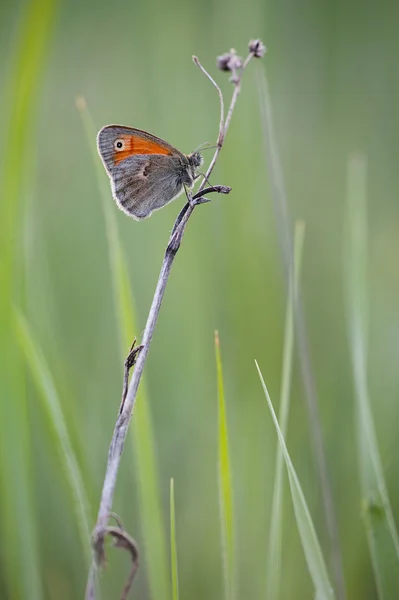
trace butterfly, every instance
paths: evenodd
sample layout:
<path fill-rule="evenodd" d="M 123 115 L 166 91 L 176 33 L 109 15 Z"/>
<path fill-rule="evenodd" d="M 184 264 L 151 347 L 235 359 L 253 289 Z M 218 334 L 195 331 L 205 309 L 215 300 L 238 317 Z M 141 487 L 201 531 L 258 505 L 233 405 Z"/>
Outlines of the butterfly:
<path fill-rule="evenodd" d="M 201 155 L 198 151 L 185 155 L 165 141 L 145 131 L 139 129 L 117 125 L 107 125 L 100 130 L 97 137 L 97 145 L 98 151 L 111 182 L 112 194 L 119 208 L 134 219 L 139 220 L 149 217 L 153 211 L 162 207 L 180 195 L 185 188 L 191 188 L 198 175 L 197 171 L 203 160 Z"/>

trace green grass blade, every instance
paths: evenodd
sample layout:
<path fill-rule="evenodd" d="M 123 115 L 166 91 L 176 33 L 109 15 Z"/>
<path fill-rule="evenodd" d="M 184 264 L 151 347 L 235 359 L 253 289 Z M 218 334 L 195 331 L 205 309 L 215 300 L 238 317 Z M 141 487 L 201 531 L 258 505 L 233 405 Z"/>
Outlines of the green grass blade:
<path fill-rule="evenodd" d="M 21 352 L 24 356 L 38 391 L 38 396 L 41 400 L 43 409 L 47 415 L 50 423 L 56 434 L 60 458 L 64 468 L 74 504 L 74 509 L 85 557 L 89 566 L 91 562 L 90 528 L 89 524 L 92 517 L 84 484 L 84 479 L 80 471 L 79 465 L 73 450 L 62 409 L 62 405 L 53 379 L 47 362 L 39 346 L 26 319 L 19 311 L 15 311 L 16 330 Z"/>
<path fill-rule="evenodd" d="M 338 597 L 342 600 L 346 599 L 346 594 L 337 518 L 332 490 L 331 480 L 323 438 L 320 414 L 320 404 L 318 396 L 305 316 L 300 296 L 296 306 L 296 317 L 295 324 L 299 363 L 304 391 L 310 429 L 312 448 L 318 475 L 320 493 L 323 505 L 324 523 L 329 539 L 330 551 L 330 561 L 334 584 L 336 588 Z M 264 134 L 264 139 L 266 155 L 266 164 L 270 178 L 271 197 L 273 202 L 279 240 L 285 268 L 285 273 L 288 279 L 291 258 L 293 251 L 290 219 L 283 172 L 275 136 L 271 97 L 266 69 L 259 67 L 258 83 L 261 117 Z"/>
<path fill-rule="evenodd" d="M 0 546 L 1 566 L 1 577 L 9 598 L 27 598 L 38 600 L 44 597 L 41 575 L 39 543 L 35 519 L 34 482 L 32 469 L 29 418 L 22 362 L 13 327 L 13 303 L 22 304 L 22 227 L 24 211 L 24 189 L 28 164 L 27 155 L 35 137 L 33 133 L 34 111 L 40 85 L 40 76 L 45 61 L 47 44 L 53 21 L 55 3 L 51 0 L 32 0 L 21 7 L 21 16 L 15 46 L 11 51 L 14 55 L 9 70 L 10 76 L 3 86 L 8 111 L 6 134 L 4 138 L 3 162 L 0 173 L 1 188 L 0 211 L 0 330 L 0 420 L 2 427 L 0 438 L 0 512 L 1 534 Z"/>
<path fill-rule="evenodd" d="M 152 426 L 148 396 L 144 378 L 143 378 L 138 392 L 132 424 L 132 438 L 138 477 L 138 495 L 140 507 L 140 520 L 145 548 L 147 573 L 151 597 L 155 600 L 168 600 L 170 587 L 169 576 L 169 563 L 167 553 L 166 533 L 162 513 L 157 462 L 155 452 L 154 434 Z M 120 341 L 121 361 L 123 362 L 134 337 L 142 329 L 138 326 L 125 258 L 119 238 L 114 212 L 113 202 L 108 178 L 105 173 L 95 147 L 96 130 L 84 100 L 80 98 L 77 103 L 83 122 L 96 169 L 99 189 L 102 198 L 108 242 L 115 308 Z"/>
<path fill-rule="evenodd" d="M 305 225 L 303 221 L 298 221 L 295 226 L 294 247 L 294 267 L 289 279 L 288 297 L 285 320 L 285 328 L 283 352 L 282 379 L 279 416 L 279 422 L 282 435 L 285 439 L 287 430 L 290 400 L 294 339 L 294 310 L 300 274 Z M 278 600 L 281 578 L 281 550 L 282 528 L 283 476 L 283 455 L 281 445 L 278 443 L 276 452 L 275 475 L 270 524 L 267 570 L 267 580 L 266 599 L 271 600 Z"/>
<path fill-rule="evenodd" d="M 235 595 L 235 575 L 234 560 L 235 556 L 234 533 L 233 510 L 233 499 L 232 478 L 230 462 L 227 421 L 222 367 L 219 337 L 217 330 L 215 333 L 215 345 L 217 374 L 218 396 L 218 473 L 219 495 L 221 526 L 221 535 L 223 558 L 225 593 L 226 600 L 231 600 Z"/>
<path fill-rule="evenodd" d="M 177 553 L 176 534 L 175 502 L 174 493 L 174 481 L 171 477 L 170 484 L 170 526 L 171 548 L 171 568 L 172 590 L 172 600 L 179 600 L 178 573 Z"/>
<path fill-rule="evenodd" d="M 328 572 L 310 513 L 298 478 L 289 454 L 265 383 L 261 372 L 257 362 L 255 361 L 258 372 L 269 408 L 277 433 L 287 470 L 290 488 L 299 534 L 310 574 L 318 600 L 332 600 L 335 596 L 329 578 Z"/>
<path fill-rule="evenodd" d="M 35 107 L 41 72 L 45 63 L 47 44 L 53 22 L 56 3 L 54 0 L 33 0 L 27 4 L 20 29 L 9 83 L 6 87 L 7 96 L 7 103 L 10 107 L 10 114 L 7 134 L 5 138 L 5 147 L 2 177 L 2 191 L 3 198 L 0 204 L 1 228 L 0 246 L 2 259 L 6 265 L 10 257 L 7 249 L 14 253 L 12 242 L 15 230 L 20 227 L 21 207 L 21 196 L 27 148 L 32 145 L 32 134 L 33 112 Z"/>
<path fill-rule="evenodd" d="M 129 348 L 135 336 L 137 322 L 126 263 L 118 233 L 114 212 L 113 201 L 108 178 L 105 173 L 95 145 L 96 136 L 97 132 L 85 101 L 82 97 L 77 99 L 77 106 L 81 115 L 96 172 L 99 191 L 102 199 L 108 244 L 110 265 L 116 317 L 118 325 L 118 333 L 120 344 L 121 361 L 125 360 Z M 142 379 L 141 390 L 145 385 Z M 141 397 L 145 396 L 143 391 Z"/>
<path fill-rule="evenodd" d="M 347 246 L 345 254 L 345 265 L 347 289 L 348 322 L 354 380 L 358 442 L 358 455 L 360 472 L 364 520 L 379 598 L 388 599 L 398 596 L 399 587 L 399 538 L 390 503 L 382 466 L 370 403 L 367 376 L 368 336 L 367 269 L 368 250 L 367 245 L 367 215 L 366 211 L 367 171 L 366 159 L 361 156 L 352 156 L 348 163 L 347 199 L 348 204 L 347 227 Z"/>

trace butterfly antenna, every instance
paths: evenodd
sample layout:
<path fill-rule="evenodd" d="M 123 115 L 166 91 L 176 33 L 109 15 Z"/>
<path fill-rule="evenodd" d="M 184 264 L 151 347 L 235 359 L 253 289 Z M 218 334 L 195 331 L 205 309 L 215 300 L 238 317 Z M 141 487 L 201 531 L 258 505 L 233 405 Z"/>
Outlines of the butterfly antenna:
<path fill-rule="evenodd" d="M 193 154 L 196 152 L 202 151 L 203 150 L 212 149 L 218 147 L 215 145 L 210 145 L 210 142 L 205 142 L 197 147 L 194 151 Z"/>

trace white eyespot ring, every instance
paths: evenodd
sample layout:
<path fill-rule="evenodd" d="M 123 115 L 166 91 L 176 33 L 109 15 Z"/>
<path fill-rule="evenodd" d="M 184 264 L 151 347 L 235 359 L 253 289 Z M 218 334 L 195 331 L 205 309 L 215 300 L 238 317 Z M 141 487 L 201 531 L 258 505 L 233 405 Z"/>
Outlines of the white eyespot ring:
<path fill-rule="evenodd" d="M 124 140 L 119 138 L 120 139 L 115 140 L 114 145 L 115 150 L 118 151 L 123 151 L 125 148 L 125 142 Z"/>

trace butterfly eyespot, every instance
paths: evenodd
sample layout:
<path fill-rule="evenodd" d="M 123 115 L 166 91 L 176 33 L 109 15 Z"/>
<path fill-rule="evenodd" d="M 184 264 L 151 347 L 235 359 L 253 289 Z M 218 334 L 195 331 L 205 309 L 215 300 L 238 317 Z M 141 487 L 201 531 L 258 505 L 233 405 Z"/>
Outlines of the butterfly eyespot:
<path fill-rule="evenodd" d="M 123 140 L 119 139 L 117 139 L 114 144 L 115 149 L 118 151 L 120 151 L 124 149 L 125 145 Z"/>

